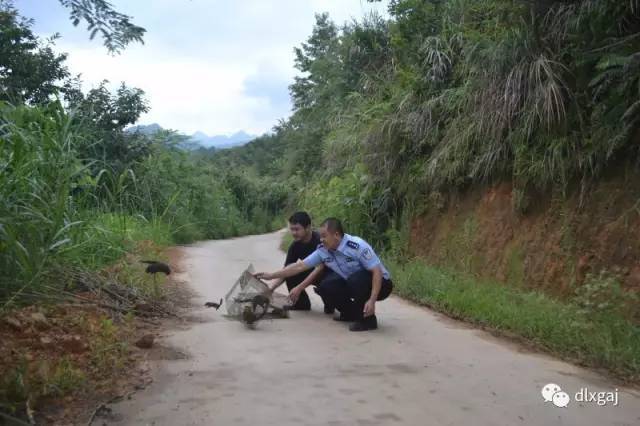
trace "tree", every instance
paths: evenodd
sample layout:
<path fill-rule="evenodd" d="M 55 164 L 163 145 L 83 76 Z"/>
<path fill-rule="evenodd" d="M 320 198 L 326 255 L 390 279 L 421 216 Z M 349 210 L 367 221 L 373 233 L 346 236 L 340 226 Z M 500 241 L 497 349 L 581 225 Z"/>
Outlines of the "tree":
<path fill-rule="evenodd" d="M 138 88 L 132 88 L 128 87 L 123 83 L 119 86 L 115 94 L 112 94 L 107 87 L 108 81 L 104 79 L 98 87 L 89 91 L 86 96 L 76 100 L 70 104 L 71 109 L 76 109 L 78 114 L 83 118 L 88 119 L 97 130 L 109 132 L 112 131 L 121 131 L 127 126 L 135 123 L 141 115 L 149 110 L 149 106 L 144 96 L 144 91 Z"/>
<path fill-rule="evenodd" d="M 14 7 L 8 2 L 0 0 L 0 100 L 8 101 L 14 103 L 45 103 L 60 89 L 59 82 L 69 76 L 69 72 L 65 66 L 66 54 L 58 54 L 54 53 L 51 46 L 55 37 L 44 43 L 34 35 L 31 29 L 33 21 L 20 17 Z"/>
<path fill-rule="evenodd" d="M 98 87 L 91 90 L 85 95 L 75 90 L 73 100 L 69 102 L 69 107 L 79 128 L 89 137 L 85 139 L 91 143 L 83 147 L 81 153 L 84 158 L 99 160 L 93 167 L 95 173 L 104 168 L 109 168 L 117 174 L 122 172 L 128 168 L 134 163 L 139 161 L 148 154 L 151 141 L 149 137 L 137 133 L 129 134 L 124 131 L 125 127 L 135 123 L 141 115 L 150 109 L 141 89 L 127 87 L 123 82 L 113 95 L 107 87 L 108 81 L 104 80 Z"/>
<path fill-rule="evenodd" d="M 330 102 L 337 88 L 336 82 L 340 68 L 338 52 L 338 31 L 335 25 L 329 18 L 328 13 L 316 15 L 316 22 L 312 34 L 302 46 L 294 49 L 296 57 L 295 62 L 295 67 L 306 75 L 300 77 L 296 77 L 294 82 L 290 87 L 293 102 L 296 109 L 304 109 Z"/>
<path fill-rule="evenodd" d="M 143 43 L 143 36 L 146 31 L 144 28 L 137 26 L 130 22 L 131 17 L 115 11 L 110 3 L 104 0 L 59 0 L 60 3 L 71 11 L 70 18 L 75 27 L 83 20 L 87 22 L 87 30 L 90 31 L 90 39 L 93 39 L 99 32 L 104 40 L 104 44 L 111 53 L 118 53 L 126 47 L 130 42 L 138 42 Z"/>
<path fill-rule="evenodd" d="M 78 98 L 79 92 L 77 82 L 65 81 L 69 76 L 69 72 L 64 63 L 68 55 L 55 53 L 52 48 L 54 41 L 60 36 L 56 34 L 44 42 L 32 33 L 33 20 L 21 17 L 13 5 L 13 0 L 0 0 L 0 100 L 16 103 L 42 104 L 48 102 L 55 93 L 62 92 L 68 98 Z M 62 5 L 71 10 L 70 16 L 74 25 L 78 25 L 82 20 L 87 21 L 91 39 L 99 32 L 104 39 L 104 44 L 111 53 L 118 53 L 128 44 L 135 41 L 142 42 L 145 29 L 131 24 L 129 16 L 116 12 L 110 4 L 103 0 L 59 0 Z M 123 97 L 122 112 L 128 101 Z"/>

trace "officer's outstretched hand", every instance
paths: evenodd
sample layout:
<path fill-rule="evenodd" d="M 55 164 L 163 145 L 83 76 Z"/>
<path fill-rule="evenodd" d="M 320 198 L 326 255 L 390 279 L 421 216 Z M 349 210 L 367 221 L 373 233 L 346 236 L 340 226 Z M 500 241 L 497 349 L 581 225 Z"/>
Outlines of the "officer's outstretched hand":
<path fill-rule="evenodd" d="M 364 308 L 364 312 L 363 310 L 364 317 L 367 317 L 375 314 L 375 301 L 373 300 L 369 300 L 365 303 Z"/>
<path fill-rule="evenodd" d="M 273 278 L 272 274 L 265 272 L 258 272 L 253 275 L 256 278 L 260 279 L 269 280 L 273 279 Z"/>

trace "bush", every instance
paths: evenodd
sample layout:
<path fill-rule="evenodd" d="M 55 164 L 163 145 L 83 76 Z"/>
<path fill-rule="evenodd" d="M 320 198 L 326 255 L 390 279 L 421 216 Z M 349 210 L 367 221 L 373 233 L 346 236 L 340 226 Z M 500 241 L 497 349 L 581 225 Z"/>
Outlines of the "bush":
<path fill-rule="evenodd" d="M 612 316 L 617 316 L 633 320 L 640 319 L 640 309 L 639 305 L 640 299 L 636 293 L 623 290 L 616 276 L 606 271 L 601 271 L 598 275 L 588 274 L 584 283 L 575 290 L 575 294 L 573 301 L 581 308 L 583 313 L 587 315 Z"/>

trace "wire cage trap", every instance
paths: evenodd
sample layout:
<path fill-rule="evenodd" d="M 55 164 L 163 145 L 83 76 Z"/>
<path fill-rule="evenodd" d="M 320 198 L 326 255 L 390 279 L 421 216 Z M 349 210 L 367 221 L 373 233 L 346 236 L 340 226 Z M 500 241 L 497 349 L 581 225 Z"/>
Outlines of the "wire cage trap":
<path fill-rule="evenodd" d="M 288 313 L 289 301 L 288 296 L 277 292 L 269 292 L 269 287 L 267 284 L 253 276 L 254 272 L 253 265 L 250 264 L 243 272 L 224 298 L 227 316 L 248 322 L 246 316 L 248 308 L 251 309 L 254 318 L 259 319 L 263 317 L 280 318 L 288 318 Z M 261 296 L 268 299 L 268 305 L 257 307 L 253 301 L 256 296 Z"/>

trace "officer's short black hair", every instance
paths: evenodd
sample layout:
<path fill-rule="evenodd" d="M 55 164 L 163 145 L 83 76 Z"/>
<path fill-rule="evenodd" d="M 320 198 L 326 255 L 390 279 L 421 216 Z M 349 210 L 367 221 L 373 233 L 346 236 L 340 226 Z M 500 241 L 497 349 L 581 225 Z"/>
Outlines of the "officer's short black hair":
<path fill-rule="evenodd" d="M 326 219 L 322 222 L 321 226 L 326 226 L 327 230 L 331 232 L 337 232 L 342 236 L 344 236 L 344 232 L 342 224 L 340 220 L 336 218 L 332 217 Z"/>
<path fill-rule="evenodd" d="M 311 219 L 308 213 L 303 211 L 298 211 L 300 212 L 295 212 L 288 220 L 290 224 L 298 224 L 306 228 L 311 225 Z"/>

